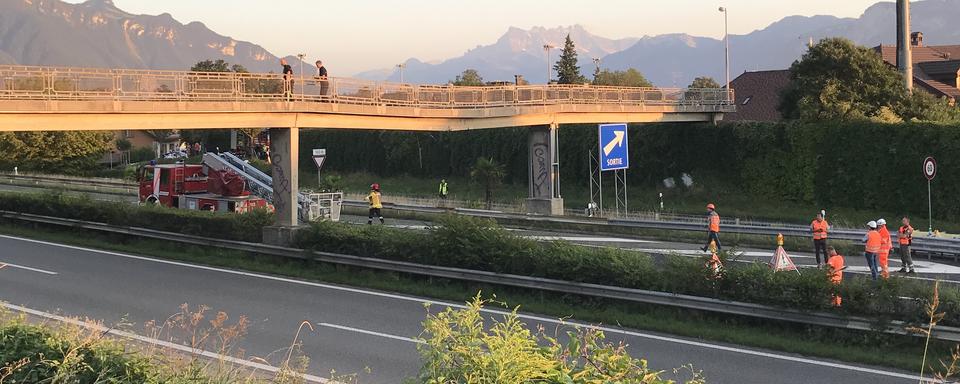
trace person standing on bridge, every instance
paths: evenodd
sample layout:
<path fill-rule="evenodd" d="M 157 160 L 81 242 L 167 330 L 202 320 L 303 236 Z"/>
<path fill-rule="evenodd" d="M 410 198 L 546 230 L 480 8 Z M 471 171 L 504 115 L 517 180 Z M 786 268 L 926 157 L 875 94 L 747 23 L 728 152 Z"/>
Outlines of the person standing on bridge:
<path fill-rule="evenodd" d="M 815 256 L 818 268 L 822 268 L 824 264 L 828 261 L 827 246 L 827 236 L 829 225 L 822 213 L 818 213 L 815 220 L 811 221 L 811 230 L 813 235 L 813 239 L 815 251 Z M 821 254 L 823 254 L 823 259 L 821 262 Z"/>
<path fill-rule="evenodd" d="M 880 271 L 881 277 L 885 279 L 889 278 L 889 255 L 891 250 L 893 249 L 891 237 L 884 218 L 877 219 L 878 231 L 881 236 L 881 248 L 878 254 L 877 260 L 878 268 Z"/>
<path fill-rule="evenodd" d="M 877 263 L 877 256 L 881 249 L 882 245 L 882 241 L 880 233 L 877 230 L 877 221 L 871 221 L 867 223 L 869 229 L 866 235 L 864 236 L 863 241 L 865 245 L 865 250 L 864 254 L 866 259 L 867 264 L 870 270 L 872 279 L 876 281 L 878 276 Z"/>
<path fill-rule="evenodd" d="M 910 221 L 908 217 L 903 217 L 901 226 L 898 231 L 898 241 L 900 249 L 900 255 L 902 264 L 902 268 L 898 271 L 901 273 L 915 274 L 912 258 L 912 248 L 911 250 L 914 228 L 910 225 Z"/>
<path fill-rule="evenodd" d="M 282 58 L 280 60 L 280 64 L 282 67 L 282 72 L 284 84 L 284 97 L 288 99 L 292 98 L 292 94 L 294 86 L 294 72 L 291 65 L 289 65 L 286 59 Z"/>
<path fill-rule="evenodd" d="M 721 252 L 721 243 L 719 238 L 720 226 L 720 217 L 717 212 L 714 204 L 712 203 L 707 205 L 708 214 L 707 212 L 708 226 L 707 225 L 708 235 L 707 244 L 702 249 L 705 253 L 710 247 L 711 242 L 715 243 L 717 252 Z"/>
<path fill-rule="evenodd" d="M 317 68 L 317 81 L 319 85 L 320 89 L 320 96 L 324 97 L 327 96 L 327 93 L 329 85 L 328 74 L 327 70 L 323 64 L 321 60 L 317 60 L 315 64 Z"/>
<path fill-rule="evenodd" d="M 379 218 L 380 223 L 384 225 L 384 218 L 381 211 L 382 209 L 382 203 L 381 198 L 380 185 L 376 183 L 371 185 L 371 191 L 366 198 L 369 204 L 368 225 L 371 225 L 375 217 Z"/>

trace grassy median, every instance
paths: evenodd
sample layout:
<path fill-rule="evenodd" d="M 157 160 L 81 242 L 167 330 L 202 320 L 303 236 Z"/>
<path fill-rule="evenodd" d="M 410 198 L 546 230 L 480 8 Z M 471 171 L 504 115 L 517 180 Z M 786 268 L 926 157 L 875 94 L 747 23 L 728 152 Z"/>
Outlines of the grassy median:
<path fill-rule="evenodd" d="M 162 258 L 339 284 L 376 289 L 456 302 L 466 302 L 480 290 L 486 295 L 496 295 L 497 300 L 520 306 L 523 311 L 527 312 L 666 333 L 693 338 L 775 350 L 837 360 L 917 371 L 923 354 L 923 344 L 920 338 L 801 325 L 634 303 L 442 279 L 413 276 L 399 273 L 360 269 L 312 262 L 199 247 L 78 230 L 66 230 L 61 227 L 25 226 L 21 223 L 5 222 L 0 227 L 0 233 L 99 249 L 132 253 Z M 932 347 L 934 361 L 948 357 L 949 343 L 935 342 Z"/>

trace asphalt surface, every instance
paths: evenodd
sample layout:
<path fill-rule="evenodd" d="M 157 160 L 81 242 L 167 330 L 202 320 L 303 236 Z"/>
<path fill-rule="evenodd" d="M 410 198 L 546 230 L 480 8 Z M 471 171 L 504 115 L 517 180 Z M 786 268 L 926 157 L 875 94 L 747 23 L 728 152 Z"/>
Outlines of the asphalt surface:
<path fill-rule="evenodd" d="M 427 299 L 386 293 L 164 261 L 129 255 L 84 249 L 0 236 L 0 278 L 0 300 L 40 311 L 105 320 L 108 325 L 125 318 L 134 323 L 131 330 L 140 332 L 145 321 L 166 319 L 184 303 L 209 306 L 212 312 L 225 311 L 234 319 L 243 314 L 250 319 L 249 333 L 239 346 L 250 356 L 263 357 L 275 364 L 291 343 L 301 321 L 309 321 L 316 329 L 300 334 L 304 354 L 311 358 L 311 373 L 325 377 L 332 370 L 342 373 L 359 373 L 361 383 L 396 383 L 418 372 L 419 359 L 414 338 L 420 334 Z M 634 356 L 648 358 L 652 368 L 669 370 L 689 363 L 703 371 L 709 383 L 901 383 L 916 382 L 911 374 L 864 367 L 650 333 L 606 328 L 610 342 L 625 341 Z M 523 320 L 530 326 L 542 325 L 547 329 L 556 329 L 558 322 L 548 317 L 525 315 Z M 435 311 L 447 305 L 440 303 L 432 307 Z"/>

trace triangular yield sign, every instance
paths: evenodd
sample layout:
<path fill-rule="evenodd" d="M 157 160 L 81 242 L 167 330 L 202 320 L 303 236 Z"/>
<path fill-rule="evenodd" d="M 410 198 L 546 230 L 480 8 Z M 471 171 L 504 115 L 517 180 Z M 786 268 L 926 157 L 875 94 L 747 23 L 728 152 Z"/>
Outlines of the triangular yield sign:
<path fill-rule="evenodd" d="M 795 271 L 800 272 L 792 260 L 783 248 L 783 247 L 779 245 L 770 263 L 771 267 L 775 271 Z"/>
<path fill-rule="evenodd" d="M 326 156 L 314 156 L 313 159 L 317 167 L 318 171 L 321 170 Z"/>

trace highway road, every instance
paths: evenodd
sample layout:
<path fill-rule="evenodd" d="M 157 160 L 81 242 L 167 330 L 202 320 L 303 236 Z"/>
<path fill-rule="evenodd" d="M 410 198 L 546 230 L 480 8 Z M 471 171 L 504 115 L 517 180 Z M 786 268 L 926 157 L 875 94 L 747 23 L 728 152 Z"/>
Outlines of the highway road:
<path fill-rule="evenodd" d="M 360 383 L 398 383 L 404 377 L 416 375 L 419 364 L 415 338 L 420 334 L 427 299 L 375 291 L 153 259 L 136 255 L 100 251 L 5 236 L 0 237 L 0 281 L 0 300 L 32 310 L 41 315 L 45 313 L 104 319 L 108 325 L 125 317 L 134 322 L 137 332 L 147 320 L 162 320 L 176 312 L 180 304 L 207 305 L 214 311 L 224 311 L 234 317 L 245 314 L 251 321 L 249 333 L 240 346 L 251 356 L 265 357 L 290 345 L 299 324 L 306 319 L 316 328 L 301 335 L 304 353 L 311 358 L 311 373 L 324 377 L 332 368 L 341 373 L 360 373 Z M 694 340 L 647 332 L 606 327 L 610 341 L 627 343 L 633 356 L 649 358 L 652 368 L 668 370 L 689 363 L 703 371 L 710 383 L 822 383 L 831 382 L 876 384 L 916 382 L 915 376 L 905 373 Z M 526 314 L 522 318 L 530 326 L 542 325 L 553 330 L 560 323 L 549 317 Z M 454 303 L 435 303 L 434 310 Z"/>

